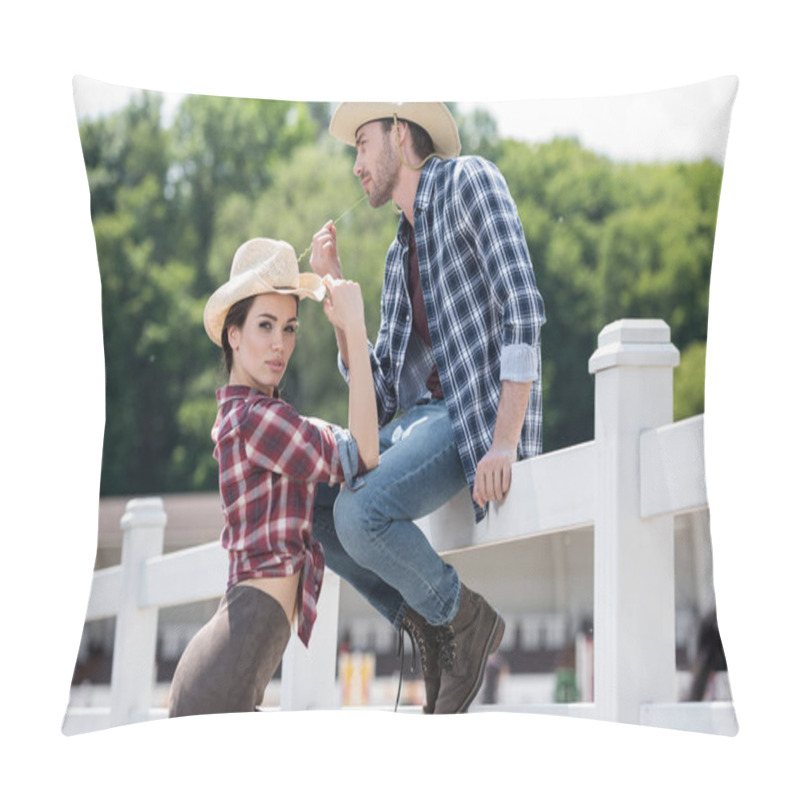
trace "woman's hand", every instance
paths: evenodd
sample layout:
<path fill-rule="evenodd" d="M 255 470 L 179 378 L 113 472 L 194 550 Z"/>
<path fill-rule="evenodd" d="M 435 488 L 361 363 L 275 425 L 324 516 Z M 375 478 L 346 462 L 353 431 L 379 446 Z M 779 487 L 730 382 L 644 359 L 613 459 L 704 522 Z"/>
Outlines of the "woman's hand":
<path fill-rule="evenodd" d="M 365 333 L 364 305 L 360 285 L 352 281 L 332 278 L 329 274 L 323 277 L 323 281 L 327 289 L 327 294 L 323 305 L 324 311 L 330 322 L 336 327 L 346 332 L 351 330 L 359 334 Z"/>

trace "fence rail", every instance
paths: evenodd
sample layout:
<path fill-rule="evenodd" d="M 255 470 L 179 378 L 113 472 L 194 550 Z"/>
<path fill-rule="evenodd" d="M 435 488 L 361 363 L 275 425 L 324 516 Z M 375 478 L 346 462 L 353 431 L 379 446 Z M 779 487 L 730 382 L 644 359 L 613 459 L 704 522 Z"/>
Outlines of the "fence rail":
<path fill-rule="evenodd" d="M 680 356 L 670 341 L 668 326 L 661 320 L 619 320 L 602 330 L 588 368 L 595 377 L 595 440 L 515 463 L 510 494 L 502 505 L 491 507 L 486 519 L 475 525 L 467 490 L 418 523 L 441 554 L 479 545 L 500 546 L 523 537 L 554 534 L 591 525 L 594 532 L 594 702 L 503 707 L 493 706 L 494 710 L 549 713 L 730 735 L 738 731 L 732 703 L 678 703 L 675 660 L 674 515 L 708 507 L 705 481 L 703 416 L 672 422 L 673 370 Z M 227 576 L 227 553 L 216 543 L 162 555 L 166 518 L 160 498 L 130 500 L 122 519 L 123 545 L 121 565 L 95 572 L 86 621 L 116 616 L 110 709 L 68 709 L 63 731 L 71 734 L 165 715 L 150 707 L 158 609 L 221 596 Z M 307 651 L 293 634 L 282 665 L 281 702 L 282 709 L 331 708 L 339 706 L 335 683 L 339 587 L 339 577 L 326 570 L 314 637 Z"/>

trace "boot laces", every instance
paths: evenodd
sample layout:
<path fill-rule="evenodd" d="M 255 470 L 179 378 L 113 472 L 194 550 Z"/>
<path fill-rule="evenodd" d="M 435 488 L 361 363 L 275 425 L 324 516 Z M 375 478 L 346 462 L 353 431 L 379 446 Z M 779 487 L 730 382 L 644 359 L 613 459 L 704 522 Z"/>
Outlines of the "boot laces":
<path fill-rule="evenodd" d="M 437 632 L 437 637 L 440 655 L 442 669 L 450 671 L 454 665 L 456 652 L 455 637 L 455 632 L 452 625 L 443 625 Z"/>
<path fill-rule="evenodd" d="M 429 657 L 428 644 L 429 644 L 422 626 L 419 621 L 408 615 L 403 622 L 403 629 L 407 631 L 410 635 L 412 640 L 412 648 L 415 643 L 419 652 L 422 671 L 425 676 L 427 672 Z"/>
<path fill-rule="evenodd" d="M 394 711 L 397 712 L 402 687 L 405 664 L 405 635 L 407 631 L 411 634 L 410 636 L 412 649 L 411 672 L 413 675 L 416 658 L 417 647 L 415 637 L 412 631 L 405 621 L 398 632 L 398 645 L 397 654 L 401 660 L 400 672 L 396 699 Z M 422 649 L 421 650 L 421 660 L 423 660 Z"/>

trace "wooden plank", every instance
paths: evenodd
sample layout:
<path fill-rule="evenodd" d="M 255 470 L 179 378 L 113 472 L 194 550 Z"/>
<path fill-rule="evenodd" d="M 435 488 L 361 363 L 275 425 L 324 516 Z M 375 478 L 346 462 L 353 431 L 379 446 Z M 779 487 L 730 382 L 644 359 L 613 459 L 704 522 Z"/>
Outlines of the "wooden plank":
<path fill-rule="evenodd" d="M 640 506 L 642 517 L 646 518 L 666 514 L 682 513 L 708 507 L 705 477 L 703 416 L 698 416 L 644 432 L 640 440 L 641 474 Z"/>
<path fill-rule="evenodd" d="M 225 592 L 228 570 L 228 554 L 217 541 L 207 544 L 147 560 L 140 601 L 140 607 L 169 606 L 176 605 L 220 597 Z"/>
<path fill-rule="evenodd" d="M 738 724 L 732 702 L 717 701 L 713 702 L 695 702 L 642 704 L 640 724 L 647 726 L 728 736 L 735 736 L 738 732 Z"/>
<path fill-rule="evenodd" d="M 86 618 L 86 622 L 113 616 L 117 614 L 120 604 L 120 596 L 122 581 L 122 570 L 120 566 L 116 566 L 99 570 L 94 573 Z"/>
<path fill-rule="evenodd" d="M 512 468 L 511 491 L 503 504 L 491 504 L 487 517 L 478 526 L 474 522 L 469 491 L 465 490 L 441 508 L 417 522 L 438 552 L 444 553 L 466 548 L 583 527 L 593 524 L 594 513 L 595 483 L 594 442 L 589 442 L 515 463 Z"/>
<path fill-rule="evenodd" d="M 541 535 L 593 525 L 595 515 L 595 494 L 596 454 L 594 441 L 581 444 L 520 462 L 514 466 L 511 491 L 503 504 L 490 507 L 485 531 L 478 530 L 477 543 L 495 542 L 534 535 Z"/>

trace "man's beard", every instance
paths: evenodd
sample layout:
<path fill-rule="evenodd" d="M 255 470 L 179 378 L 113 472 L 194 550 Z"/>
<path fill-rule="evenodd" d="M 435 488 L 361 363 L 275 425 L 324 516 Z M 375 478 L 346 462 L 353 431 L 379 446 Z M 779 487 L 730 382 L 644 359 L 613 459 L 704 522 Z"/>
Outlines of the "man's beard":
<path fill-rule="evenodd" d="M 378 208 L 390 200 L 398 182 L 401 163 L 399 157 L 391 145 L 390 137 L 386 136 L 383 147 L 382 158 L 375 172 L 369 176 L 372 183 L 372 191 L 369 197 L 371 207 Z"/>

